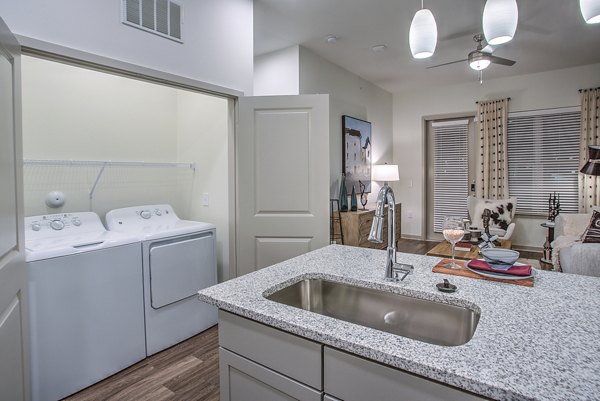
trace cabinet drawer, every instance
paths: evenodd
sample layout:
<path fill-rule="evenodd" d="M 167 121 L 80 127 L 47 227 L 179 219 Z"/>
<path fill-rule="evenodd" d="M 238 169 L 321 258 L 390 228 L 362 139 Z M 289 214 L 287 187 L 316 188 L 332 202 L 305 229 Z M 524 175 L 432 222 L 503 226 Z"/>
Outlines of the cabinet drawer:
<path fill-rule="evenodd" d="M 219 351 L 220 375 L 220 396 L 222 401 L 260 401 L 264 400 L 275 401 L 287 401 L 291 400 L 308 401 L 320 401 L 322 393 L 247 359 L 220 347 Z"/>
<path fill-rule="evenodd" d="M 251 320 L 220 310 L 219 315 L 219 342 L 220 346 L 243 356 L 249 359 L 319 390 L 322 390 L 322 366 L 321 361 L 322 345 L 318 343 L 284 332 Z"/>
<path fill-rule="evenodd" d="M 412 401 L 417 400 L 440 401 L 480 401 L 488 399 L 450 387 L 446 385 L 418 376 L 343 352 L 324 346 L 324 392 L 345 401 L 362 401 L 366 400 L 391 401 Z"/>

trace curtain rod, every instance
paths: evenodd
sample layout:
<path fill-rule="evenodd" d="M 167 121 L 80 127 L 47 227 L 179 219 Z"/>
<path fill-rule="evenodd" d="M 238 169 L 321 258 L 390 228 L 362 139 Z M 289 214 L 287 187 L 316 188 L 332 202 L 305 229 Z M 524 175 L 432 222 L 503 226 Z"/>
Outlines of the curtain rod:
<path fill-rule="evenodd" d="M 592 90 L 596 90 L 600 89 L 600 87 L 595 87 L 597 88 L 584 89 L 580 89 L 578 90 L 580 93 L 586 91 Z"/>
<path fill-rule="evenodd" d="M 509 97 L 505 99 L 509 100 L 507 101 L 509 101 L 512 99 Z M 474 102 L 477 104 L 479 104 L 479 101 Z"/>

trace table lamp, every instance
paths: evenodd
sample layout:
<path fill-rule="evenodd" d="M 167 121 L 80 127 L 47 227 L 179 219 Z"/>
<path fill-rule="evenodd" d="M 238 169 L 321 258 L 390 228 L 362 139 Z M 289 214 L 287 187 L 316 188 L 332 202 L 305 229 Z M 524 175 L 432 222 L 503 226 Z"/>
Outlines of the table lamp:
<path fill-rule="evenodd" d="M 600 176 L 600 145 L 588 145 L 588 160 L 581 169 L 580 172 L 586 175 Z"/>
<path fill-rule="evenodd" d="M 399 171 L 397 165 L 384 164 L 382 165 L 374 165 L 372 172 L 372 180 L 377 181 L 384 181 L 384 186 L 388 185 L 388 182 L 399 181 Z"/>

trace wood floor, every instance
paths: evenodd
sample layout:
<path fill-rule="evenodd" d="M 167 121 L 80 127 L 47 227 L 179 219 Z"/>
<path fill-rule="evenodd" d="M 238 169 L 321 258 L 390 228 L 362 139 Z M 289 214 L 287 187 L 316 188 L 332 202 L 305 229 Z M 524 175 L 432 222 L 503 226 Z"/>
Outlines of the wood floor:
<path fill-rule="evenodd" d="M 120 401 L 219 401 L 218 342 L 218 332 L 216 326 L 168 349 L 143 360 L 136 364 L 104 380 L 67 398 L 70 401 L 99 401 L 103 400 Z"/>
<path fill-rule="evenodd" d="M 219 401 L 218 350 L 218 334 L 216 326 L 179 344 L 152 356 L 66 399 L 70 401 L 159 401 L 163 400 L 176 401 Z M 407 253 L 424 254 L 435 246 L 437 242 L 401 239 L 398 243 L 398 251 Z M 541 257 L 541 253 L 531 252 L 521 252 L 521 257 L 534 259 Z"/>

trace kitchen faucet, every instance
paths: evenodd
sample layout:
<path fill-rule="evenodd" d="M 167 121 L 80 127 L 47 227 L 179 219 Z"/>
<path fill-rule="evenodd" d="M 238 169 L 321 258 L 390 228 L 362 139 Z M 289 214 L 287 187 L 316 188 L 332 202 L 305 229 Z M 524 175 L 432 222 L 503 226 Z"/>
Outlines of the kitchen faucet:
<path fill-rule="evenodd" d="M 384 209 L 387 202 L 388 208 L 388 235 L 387 258 L 385 270 L 385 275 L 384 279 L 387 281 L 403 281 L 414 269 L 412 265 L 397 263 L 396 258 L 396 224 L 395 197 L 393 191 L 386 181 L 378 194 L 375 213 L 368 240 L 375 243 L 383 243 L 382 236 L 384 217 Z"/>

